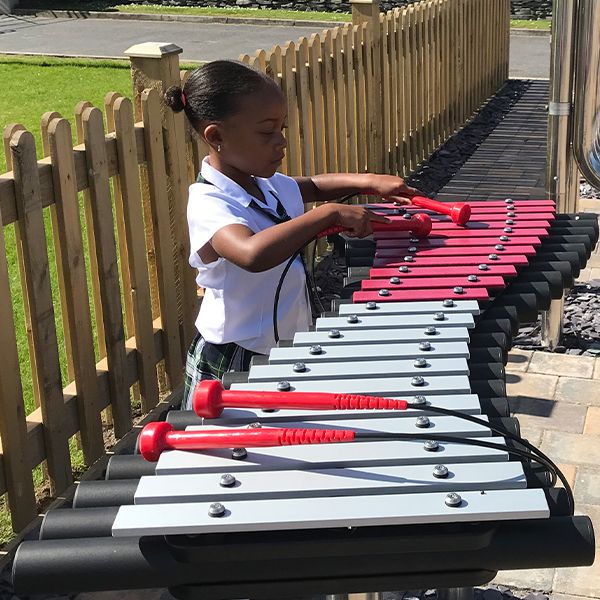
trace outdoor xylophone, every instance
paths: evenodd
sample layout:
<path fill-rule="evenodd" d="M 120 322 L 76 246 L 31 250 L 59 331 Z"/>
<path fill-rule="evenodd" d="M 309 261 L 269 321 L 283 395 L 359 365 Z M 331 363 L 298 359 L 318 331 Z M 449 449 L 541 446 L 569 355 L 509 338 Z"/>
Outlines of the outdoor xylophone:
<path fill-rule="evenodd" d="M 167 587 L 179 598 L 279 598 L 382 590 L 474 586 L 490 581 L 498 570 L 588 565 L 594 561 L 593 530 L 588 516 L 574 516 L 568 493 L 555 485 L 542 457 L 530 453 L 527 441 L 518 441 L 519 423 L 509 415 L 504 376 L 506 353 L 521 322 L 531 322 L 570 286 L 598 240 L 597 221 L 579 216 L 556 215 L 552 201 L 471 203 L 470 221 L 459 228 L 451 215 L 429 214 L 433 226 L 428 237 L 381 229 L 371 241 L 347 239 L 346 258 L 351 267 L 346 282 L 346 299 L 336 303 L 335 311 L 318 319 L 312 332 L 297 333 L 293 341 L 283 341 L 265 357 L 256 357 L 249 372 L 226 376 L 226 391 L 203 384 L 193 411 L 173 411 L 142 435 L 141 454 L 112 456 L 103 481 L 80 482 L 72 507 L 46 514 L 38 541 L 23 542 L 16 555 L 13 574 L 17 594 Z M 394 205 L 376 205 L 393 220 L 414 219 L 412 207 L 405 215 Z M 305 408 L 303 393 L 328 392 L 317 410 Z M 264 438 L 303 441 L 302 445 L 252 447 Z M 238 432 L 245 447 L 230 439 L 217 445 L 213 438 Z M 282 434 L 279 429 L 312 430 L 299 434 Z M 378 409 L 339 408 L 358 404 Z M 334 402 L 329 395 L 354 397 Z M 305 444 L 312 439 L 339 443 Z M 193 442 L 196 431 L 205 436 Z"/>

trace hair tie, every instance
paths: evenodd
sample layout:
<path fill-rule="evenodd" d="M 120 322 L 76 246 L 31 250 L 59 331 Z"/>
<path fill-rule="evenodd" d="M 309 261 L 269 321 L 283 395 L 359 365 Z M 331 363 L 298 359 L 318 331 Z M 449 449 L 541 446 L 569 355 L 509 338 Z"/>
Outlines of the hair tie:
<path fill-rule="evenodd" d="M 184 109 L 187 103 L 186 96 L 182 89 L 181 96 L 181 98 Z"/>

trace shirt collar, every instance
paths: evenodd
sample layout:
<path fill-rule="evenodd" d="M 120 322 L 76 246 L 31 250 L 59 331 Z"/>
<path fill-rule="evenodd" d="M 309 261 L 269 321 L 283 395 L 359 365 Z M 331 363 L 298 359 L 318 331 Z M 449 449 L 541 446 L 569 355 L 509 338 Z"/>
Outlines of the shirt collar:
<path fill-rule="evenodd" d="M 227 194 L 227 196 L 235 200 L 246 208 L 255 199 L 237 183 L 210 165 L 208 161 L 208 157 L 204 157 L 201 168 L 201 174 L 204 179 L 217 188 Z M 256 178 L 257 183 L 265 195 L 268 204 L 270 207 L 274 199 L 271 193 L 265 193 L 272 191 L 276 196 L 276 192 L 268 179 L 260 178 Z"/>

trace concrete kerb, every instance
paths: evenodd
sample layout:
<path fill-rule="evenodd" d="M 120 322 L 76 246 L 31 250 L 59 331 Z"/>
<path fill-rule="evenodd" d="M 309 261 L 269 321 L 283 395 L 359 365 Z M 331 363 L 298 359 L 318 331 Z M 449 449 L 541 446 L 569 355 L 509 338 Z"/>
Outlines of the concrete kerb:
<path fill-rule="evenodd" d="M 294 20 L 286 19 L 250 17 L 214 16 L 171 14 L 132 13 L 94 11 L 64 10 L 47 10 L 15 9 L 11 12 L 16 15 L 27 16 L 35 16 L 47 18 L 62 18 L 135 20 L 183 22 L 214 23 L 248 25 L 299 26 L 312 25 L 327 28 L 350 23 L 350 21 L 323 21 L 298 19 Z M 550 36 L 550 31 L 524 28 L 511 28 L 511 35 L 538 36 Z"/>

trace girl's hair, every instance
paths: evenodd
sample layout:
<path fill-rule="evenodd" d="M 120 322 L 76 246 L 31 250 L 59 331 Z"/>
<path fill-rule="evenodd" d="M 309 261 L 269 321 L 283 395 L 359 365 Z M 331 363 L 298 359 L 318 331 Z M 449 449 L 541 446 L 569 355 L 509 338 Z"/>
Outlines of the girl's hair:
<path fill-rule="evenodd" d="M 231 60 L 218 60 L 206 64 L 194 70 L 189 76 L 183 87 L 173 86 L 167 89 L 164 95 L 165 102 L 175 113 L 184 110 L 193 127 L 200 133 L 206 124 L 224 120 L 239 111 L 243 97 L 257 92 L 264 89 L 271 89 L 281 94 L 280 89 L 276 83 L 265 74 L 240 62 Z"/>

